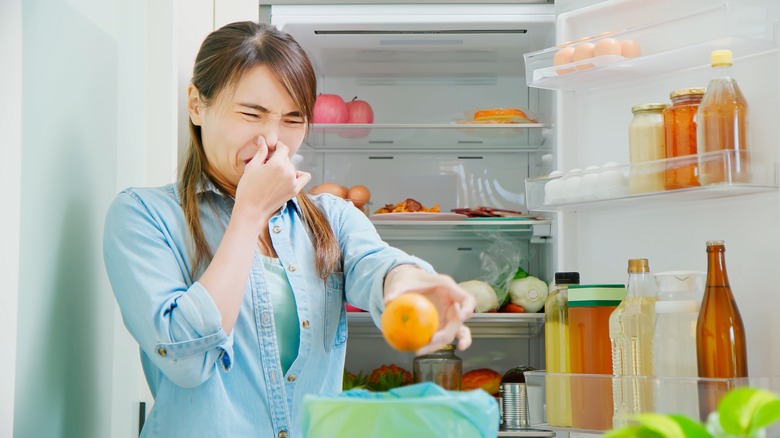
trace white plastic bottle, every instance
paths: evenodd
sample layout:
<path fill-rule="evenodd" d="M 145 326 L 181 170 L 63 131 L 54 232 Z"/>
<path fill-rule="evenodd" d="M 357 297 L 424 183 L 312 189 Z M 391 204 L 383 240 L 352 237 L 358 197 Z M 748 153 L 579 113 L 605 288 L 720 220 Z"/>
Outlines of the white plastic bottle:
<path fill-rule="evenodd" d="M 655 306 L 656 316 L 653 340 L 653 366 L 656 376 L 654 396 L 656 412 L 667 414 L 683 414 L 696 419 L 699 414 L 698 403 L 698 385 L 695 379 L 698 375 L 696 349 L 696 329 L 700 299 L 704 284 L 704 273 L 684 271 L 657 273 L 655 279 L 659 292 Z"/>

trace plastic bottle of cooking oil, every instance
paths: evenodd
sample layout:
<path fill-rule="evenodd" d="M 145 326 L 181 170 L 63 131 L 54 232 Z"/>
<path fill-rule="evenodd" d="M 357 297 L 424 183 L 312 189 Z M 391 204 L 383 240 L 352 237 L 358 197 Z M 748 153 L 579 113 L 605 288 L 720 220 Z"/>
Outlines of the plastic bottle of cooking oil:
<path fill-rule="evenodd" d="M 569 349 L 568 296 L 568 286 L 579 284 L 579 272 L 556 272 L 554 281 L 557 288 L 545 300 L 545 341 L 546 377 L 545 390 L 546 388 L 547 423 L 552 426 L 563 427 L 571 427 L 571 399 L 568 373 L 571 373 Z"/>
<path fill-rule="evenodd" d="M 626 296 L 610 316 L 609 327 L 613 361 L 613 427 L 627 426 L 629 418 L 638 413 L 653 411 L 653 396 L 652 383 L 649 377 L 653 375 L 652 362 L 652 344 L 655 319 L 656 285 L 649 269 L 648 259 L 629 259 L 628 264 L 628 282 Z"/>
<path fill-rule="evenodd" d="M 697 134 L 699 165 L 699 178 L 701 185 L 738 182 L 750 182 L 751 177 L 749 156 L 748 111 L 748 104 L 732 74 L 732 52 L 728 50 L 717 50 L 712 52 L 711 57 L 713 79 L 708 84 L 697 113 Z"/>

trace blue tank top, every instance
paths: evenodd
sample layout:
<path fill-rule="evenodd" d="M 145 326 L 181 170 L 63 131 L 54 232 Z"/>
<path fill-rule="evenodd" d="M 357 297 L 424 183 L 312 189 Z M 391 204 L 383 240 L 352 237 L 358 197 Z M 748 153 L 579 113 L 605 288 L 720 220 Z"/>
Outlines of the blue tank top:
<path fill-rule="evenodd" d="M 285 270 L 279 259 L 261 255 L 271 296 L 276 332 L 282 369 L 285 375 L 298 355 L 300 337 L 299 321 L 294 295 Z"/>

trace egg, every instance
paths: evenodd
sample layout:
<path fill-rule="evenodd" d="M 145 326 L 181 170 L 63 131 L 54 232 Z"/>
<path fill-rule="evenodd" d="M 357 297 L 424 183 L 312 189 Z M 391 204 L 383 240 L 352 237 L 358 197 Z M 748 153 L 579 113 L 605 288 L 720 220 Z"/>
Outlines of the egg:
<path fill-rule="evenodd" d="M 621 196 L 627 192 L 627 180 L 621 167 L 617 162 L 609 162 L 602 165 L 602 170 L 599 175 L 598 188 L 598 197 L 602 199 L 612 198 Z"/>
<path fill-rule="evenodd" d="M 360 208 L 364 206 L 370 199 L 370 192 L 367 187 L 361 185 L 357 185 L 352 187 L 348 190 L 347 199 L 351 200 L 356 207 Z"/>
<path fill-rule="evenodd" d="M 595 43 L 594 51 L 595 57 L 604 56 L 610 56 L 615 55 L 620 56 L 622 52 L 621 43 L 613 38 L 605 38 Z"/>
<path fill-rule="evenodd" d="M 591 165 L 587 167 L 581 181 L 580 194 L 584 200 L 592 200 L 598 198 L 598 187 L 599 173 L 600 167 Z"/>
<path fill-rule="evenodd" d="M 623 57 L 628 58 L 632 58 L 637 57 L 641 55 L 639 44 L 634 40 L 629 39 L 621 41 L 621 52 Z"/>
<path fill-rule="evenodd" d="M 594 44 L 585 42 L 578 45 L 575 49 L 573 55 L 573 61 L 576 62 L 582 61 L 593 57 L 595 49 Z M 577 70 L 582 70 L 592 68 L 593 64 L 589 63 L 586 63 L 575 66 Z"/>
<path fill-rule="evenodd" d="M 343 187 L 335 183 L 331 183 L 323 183 L 312 188 L 309 193 L 314 195 L 324 193 L 328 193 L 334 195 L 338 197 L 345 198 L 346 194 Z"/>
<path fill-rule="evenodd" d="M 564 47 L 556 52 L 553 59 L 553 65 L 556 66 L 568 64 L 572 63 L 574 60 L 573 56 L 575 51 L 574 47 Z M 574 69 L 568 68 L 569 69 L 564 68 L 560 69 L 555 70 L 557 74 L 563 74 L 570 73 L 574 71 Z"/>

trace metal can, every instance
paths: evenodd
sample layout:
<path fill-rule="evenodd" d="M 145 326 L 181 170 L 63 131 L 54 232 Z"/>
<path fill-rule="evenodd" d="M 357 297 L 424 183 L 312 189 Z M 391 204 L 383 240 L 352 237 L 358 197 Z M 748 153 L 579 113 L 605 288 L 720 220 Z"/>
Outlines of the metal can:
<path fill-rule="evenodd" d="M 534 368 L 523 366 L 518 366 L 507 371 L 502 378 L 499 388 L 500 404 L 500 429 L 505 430 L 515 430 L 528 428 L 530 424 L 530 416 L 524 372 L 534 370 Z"/>
<path fill-rule="evenodd" d="M 413 374 L 415 383 L 424 382 L 432 382 L 437 384 L 447 390 L 461 390 L 462 360 L 455 353 L 455 349 L 454 345 L 447 345 L 441 349 L 428 354 L 415 357 L 413 361 Z"/>

